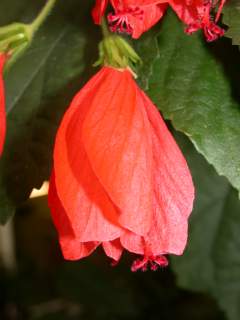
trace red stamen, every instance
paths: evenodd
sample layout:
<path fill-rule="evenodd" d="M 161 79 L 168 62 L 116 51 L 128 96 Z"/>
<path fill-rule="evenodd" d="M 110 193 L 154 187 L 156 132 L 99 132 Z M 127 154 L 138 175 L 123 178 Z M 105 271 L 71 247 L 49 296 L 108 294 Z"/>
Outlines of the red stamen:
<path fill-rule="evenodd" d="M 219 19 L 224 5 L 226 1 L 227 0 L 220 0 L 220 5 L 219 5 L 217 13 L 215 18 L 215 22 L 217 22 Z"/>
<path fill-rule="evenodd" d="M 110 28 L 112 32 L 117 32 L 131 34 L 133 33 L 133 27 L 131 21 L 133 17 L 139 19 L 139 20 L 143 20 L 143 16 L 144 12 L 138 7 L 129 7 L 126 9 L 122 10 L 118 10 L 114 13 L 116 14 L 110 13 L 108 16 L 108 20 L 110 24 Z"/>
<path fill-rule="evenodd" d="M 215 40 L 219 37 L 223 36 L 224 32 L 224 30 L 218 26 L 213 22 L 211 17 L 210 12 L 212 8 L 212 5 L 209 1 L 205 4 L 205 8 L 204 13 L 202 17 L 200 17 L 199 21 L 189 25 L 188 26 L 185 30 L 186 33 L 191 34 L 196 31 L 200 29 L 203 29 L 204 34 L 208 42 L 214 41 Z M 225 0 L 221 0 L 221 3 L 219 7 L 215 22 L 217 21 L 221 12 L 223 6 L 225 2 Z"/>
<path fill-rule="evenodd" d="M 148 267 L 149 264 L 152 271 L 156 271 L 159 267 L 165 267 L 168 265 L 168 261 L 166 257 L 161 255 L 159 256 L 144 256 L 143 259 L 138 259 L 133 262 L 131 269 L 132 272 L 135 272 L 139 270 L 144 271 L 142 272 L 147 271 Z"/>
<path fill-rule="evenodd" d="M 204 27 L 203 30 L 206 37 L 207 41 L 211 42 L 224 35 L 224 30 L 215 24 L 216 23 L 210 22 L 210 24 L 209 25 Z"/>

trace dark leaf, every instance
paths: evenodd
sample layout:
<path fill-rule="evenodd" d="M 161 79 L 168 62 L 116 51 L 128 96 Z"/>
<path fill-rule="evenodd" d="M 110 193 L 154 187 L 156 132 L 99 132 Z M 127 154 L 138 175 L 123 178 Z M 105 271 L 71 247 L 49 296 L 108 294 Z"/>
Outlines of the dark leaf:
<path fill-rule="evenodd" d="M 165 18 L 157 39 L 154 32 L 149 32 L 143 39 L 147 48 L 153 48 L 148 51 L 144 49 L 144 44 L 137 45 L 138 52 L 147 63 L 147 71 L 143 69 L 142 82 L 150 96 L 162 112 L 166 119 L 170 119 L 175 129 L 183 132 L 190 138 L 196 148 L 215 168 L 220 175 L 225 175 L 234 187 L 240 190 L 240 150 L 239 146 L 240 134 L 240 106 L 238 101 L 239 97 L 240 69 L 240 64 L 234 66 L 237 75 L 234 85 L 234 93 L 228 73 L 229 63 L 226 67 L 221 62 L 220 57 L 216 57 L 214 52 L 216 45 L 207 46 L 202 38 L 197 34 L 189 36 L 184 33 L 182 24 L 170 11 Z"/>
<path fill-rule="evenodd" d="M 186 251 L 182 257 L 176 257 L 172 259 L 174 269 L 178 276 L 178 284 L 186 289 L 208 292 L 215 296 L 220 305 L 227 314 L 230 320 L 238 320 L 240 317 L 239 300 L 240 296 L 240 271 L 239 266 L 240 262 L 239 258 L 240 244 L 239 238 L 240 222 L 240 202 L 238 198 L 237 193 L 227 182 L 224 178 L 218 176 L 213 168 L 206 162 L 202 156 L 198 154 L 186 139 L 180 136 L 178 141 L 187 157 L 193 176 L 196 188 L 196 196 L 195 207 L 190 220 L 190 229 L 188 246 Z"/>
<path fill-rule="evenodd" d="M 0 166 L 0 220 L 3 224 L 15 211 L 15 206 L 27 199 L 33 187 L 40 187 L 43 181 L 49 178 L 54 138 L 60 118 L 74 95 L 86 79 L 88 67 L 95 61 L 97 44 L 96 35 L 97 28 L 91 23 L 90 8 L 90 3 L 86 2 L 83 4 L 77 0 L 60 1 L 44 25 L 37 34 L 31 46 L 12 68 L 5 78 L 6 82 L 7 106 L 8 119 L 7 138 Z M 38 13 L 39 5 L 21 6 L 22 10 L 17 6 L 17 11 L 24 21 L 30 20 Z M 14 6 L 15 1 L 4 0 L 0 3 L 7 7 L 9 2 Z M 24 0 L 25 4 L 30 2 Z"/>
<path fill-rule="evenodd" d="M 239 258 L 240 244 L 239 238 L 240 222 L 240 204 L 236 192 L 224 177 L 220 177 L 211 165 L 206 162 L 202 155 L 213 165 L 219 174 L 226 176 L 233 186 L 240 190 L 240 150 L 239 146 L 240 136 L 239 78 L 240 64 L 234 64 L 234 59 L 239 59 L 239 53 L 226 40 L 220 40 L 214 44 L 206 45 L 200 35 L 188 36 L 184 34 L 183 26 L 171 12 L 165 17 L 157 37 L 156 30 L 148 32 L 136 46 L 138 52 L 147 63 L 140 71 L 140 83 L 158 106 L 165 118 L 169 119 L 177 130 L 181 131 L 187 135 L 201 154 L 197 153 L 191 143 L 180 134 L 178 141 L 188 161 L 196 187 L 196 198 L 195 207 L 190 220 L 190 231 L 187 249 L 183 257 L 176 257 L 172 259 L 172 264 L 177 275 L 178 282 L 182 287 L 192 290 L 208 292 L 215 296 L 218 302 L 231 320 L 238 320 L 240 316 L 239 300 L 240 296 L 240 262 Z M 226 62 L 231 56 L 230 61 Z"/>

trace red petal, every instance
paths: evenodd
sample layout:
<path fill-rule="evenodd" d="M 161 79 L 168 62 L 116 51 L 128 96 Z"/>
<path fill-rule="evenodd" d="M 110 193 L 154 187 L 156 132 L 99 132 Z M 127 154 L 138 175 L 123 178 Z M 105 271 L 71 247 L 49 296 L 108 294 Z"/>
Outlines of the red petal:
<path fill-rule="evenodd" d="M 6 59 L 6 55 L 4 54 L 0 54 L 0 155 L 2 154 L 6 131 L 6 121 L 5 102 L 4 85 L 3 80 L 3 70 Z"/>
<path fill-rule="evenodd" d="M 99 244 L 98 242 L 91 242 L 81 243 L 75 236 L 71 226 L 70 222 L 64 209 L 58 197 L 56 189 L 55 180 L 55 175 L 53 171 L 50 181 L 49 196 L 48 194 L 49 201 L 49 205 L 54 223 L 58 231 L 59 235 L 59 240 L 63 255 L 65 259 L 71 260 L 75 260 L 83 258 L 91 254 Z"/>
<path fill-rule="evenodd" d="M 96 24 L 100 24 L 103 16 L 107 7 L 108 1 L 109 0 L 96 0 L 96 2 L 95 6 L 92 11 L 92 16 L 95 23 Z"/>
<path fill-rule="evenodd" d="M 88 256 L 96 249 L 99 244 L 98 242 L 89 242 L 81 243 L 77 240 L 72 238 L 70 239 L 61 238 L 59 241 L 63 255 L 66 260 L 78 260 Z"/>
<path fill-rule="evenodd" d="M 119 237 L 122 232 L 122 228 L 117 225 L 118 212 L 94 174 L 90 165 L 83 146 L 82 139 L 82 124 L 96 94 L 104 86 L 106 74 L 108 73 L 108 69 L 103 68 L 97 75 L 90 80 L 74 99 L 70 107 L 64 117 L 57 134 L 54 153 L 54 167 L 57 193 L 67 215 L 75 235 L 80 242 L 95 241 L 108 241 Z"/>
<path fill-rule="evenodd" d="M 119 71 L 108 67 L 108 76 L 104 81 L 104 85 L 95 90 L 95 95 L 90 104 L 90 108 L 83 125 L 83 142 L 92 167 L 96 175 L 112 200 L 119 209 L 121 213 L 119 221 L 122 226 L 138 234 L 145 234 L 149 230 L 152 217 L 152 161 L 150 128 L 143 105 L 138 93 L 136 85 L 129 71 Z"/>
<path fill-rule="evenodd" d="M 226 0 L 220 0 L 220 2 L 217 12 L 215 19 L 215 21 L 216 23 L 219 19 L 221 15 L 223 8 L 225 4 Z"/>
<path fill-rule="evenodd" d="M 139 22 L 139 19 L 134 19 L 133 22 L 133 30 L 132 37 L 135 39 L 139 38 L 142 34 L 148 30 L 158 22 L 162 17 L 165 12 L 168 5 L 167 3 L 163 3 L 165 4 L 158 5 L 154 5 L 150 6 L 142 7 L 143 11 L 143 20 Z"/>
<path fill-rule="evenodd" d="M 129 231 L 125 231 L 120 238 L 121 243 L 124 248 L 129 251 L 133 253 L 140 254 L 144 254 L 145 250 L 145 245 L 143 237 L 135 234 Z"/>
<path fill-rule="evenodd" d="M 161 3 L 164 3 L 168 1 L 166 0 L 111 0 L 111 3 L 114 8 L 119 8 L 130 7 L 135 7 L 146 6 L 153 5 Z"/>
<path fill-rule="evenodd" d="M 190 1 L 184 0 L 186 1 L 178 0 L 169 0 L 169 3 L 172 8 L 176 13 L 181 20 L 188 25 L 191 24 L 199 22 L 199 19 L 202 15 L 203 10 L 204 6 L 204 1 L 202 0 L 196 0 Z"/>
<path fill-rule="evenodd" d="M 168 5 L 166 0 L 158 1 L 146 1 L 142 0 L 136 1 L 131 0 L 125 1 L 112 0 L 111 2 L 113 7 L 115 11 L 115 14 L 109 16 L 111 17 L 110 21 L 115 21 L 116 27 L 113 26 L 113 30 L 127 31 L 129 33 L 131 33 L 133 38 L 140 38 L 141 34 L 149 29 L 160 20 L 164 13 Z"/>
<path fill-rule="evenodd" d="M 57 194 L 55 180 L 55 175 L 54 170 L 53 170 L 51 175 L 49 188 L 48 197 L 48 203 L 51 210 L 51 212 L 53 220 L 55 226 L 58 231 L 60 238 L 65 237 L 75 237 L 74 233 L 69 220 L 59 198 Z"/>
<path fill-rule="evenodd" d="M 157 255 L 167 253 L 182 254 L 187 240 L 187 220 L 192 210 L 194 197 L 194 189 L 190 172 L 186 162 L 180 150 L 165 124 L 156 108 L 145 94 L 142 91 L 142 96 L 145 101 L 145 105 L 152 128 L 153 153 L 155 170 L 154 179 L 154 189 L 155 193 L 154 202 L 154 215 L 152 227 L 147 237 L 145 237 L 146 244 L 151 246 L 153 255 Z"/>
<path fill-rule="evenodd" d="M 102 245 L 105 252 L 107 256 L 111 258 L 116 261 L 120 261 L 119 260 L 121 257 L 123 250 L 123 248 L 121 244 L 119 239 L 118 239 L 111 241 L 107 242 L 103 242 Z"/>

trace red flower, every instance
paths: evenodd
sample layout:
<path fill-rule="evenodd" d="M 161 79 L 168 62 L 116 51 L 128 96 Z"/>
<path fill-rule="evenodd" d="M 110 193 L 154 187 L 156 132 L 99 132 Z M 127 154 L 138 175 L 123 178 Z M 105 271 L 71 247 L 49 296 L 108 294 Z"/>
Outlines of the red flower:
<path fill-rule="evenodd" d="M 185 28 L 186 33 L 190 34 L 197 31 L 197 30 L 202 29 L 205 36 L 206 40 L 210 42 L 215 40 L 219 37 L 223 36 L 224 30 L 216 24 L 219 19 L 225 0 L 220 0 L 220 5 L 214 22 L 211 13 L 217 5 L 218 0 L 214 2 L 209 0 L 208 1 L 202 0 L 169 0 L 169 3 L 178 16 L 187 26 L 186 30 Z"/>
<path fill-rule="evenodd" d="M 139 38 L 141 34 L 149 29 L 160 20 L 166 10 L 167 6 L 166 0 L 136 0 L 138 1 L 130 0 L 111 0 L 111 3 L 114 9 L 114 14 L 110 13 L 108 16 L 108 20 L 110 24 L 110 27 L 113 32 L 118 31 L 121 33 L 126 33 L 131 34 L 134 39 Z M 104 15 L 108 2 L 107 0 L 97 0 L 94 8 L 92 13 L 94 20 L 96 24 L 100 24 L 102 16 Z"/>
<path fill-rule="evenodd" d="M 108 18 L 111 30 L 114 31 L 125 32 L 132 35 L 133 38 L 137 38 L 160 20 L 169 4 L 183 22 L 187 25 L 186 32 L 190 34 L 202 28 L 207 41 L 213 41 L 224 34 L 224 30 L 219 27 L 216 24 L 219 19 L 223 6 L 226 0 L 218 0 L 214 1 L 210 0 L 136 0 L 138 1 L 130 0 L 110 0 L 111 3 L 114 9 L 114 13 L 109 14 Z M 97 0 L 93 12 L 93 17 L 96 24 L 100 24 L 102 16 L 104 15 L 108 2 L 107 0 Z M 216 15 L 215 21 L 212 19 L 211 14 L 214 9 L 218 4 L 218 11 Z"/>
<path fill-rule="evenodd" d="M 159 265 L 167 265 L 167 259 L 162 255 L 170 253 L 179 255 L 183 252 L 187 238 L 187 220 L 192 208 L 194 192 L 191 176 L 184 158 L 156 108 L 145 94 L 138 87 L 127 69 L 120 71 L 110 67 L 103 67 L 77 94 L 64 117 L 57 134 L 54 153 L 54 166 L 50 184 L 49 203 L 55 225 L 59 233 L 60 243 L 64 257 L 71 260 L 79 259 L 89 255 L 97 246 L 102 245 L 107 256 L 118 262 L 124 249 L 143 256 L 143 260 L 135 260 L 131 270 L 146 269 L 148 262 L 153 270 Z"/>
<path fill-rule="evenodd" d="M 5 103 L 4 87 L 3 78 L 3 70 L 6 59 L 6 55 L 2 53 L 0 53 L 0 155 L 2 154 L 4 142 L 5 140 L 6 126 L 6 122 Z"/>
<path fill-rule="evenodd" d="M 95 6 L 92 11 L 92 15 L 93 19 L 96 24 L 101 24 L 101 20 L 104 15 L 108 4 L 108 0 L 96 0 L 96 2 Z"/>

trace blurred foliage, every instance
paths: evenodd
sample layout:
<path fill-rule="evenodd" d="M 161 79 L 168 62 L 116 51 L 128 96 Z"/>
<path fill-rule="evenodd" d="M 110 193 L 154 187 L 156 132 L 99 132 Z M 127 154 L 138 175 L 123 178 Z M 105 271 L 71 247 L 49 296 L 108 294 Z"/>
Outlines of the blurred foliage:
<path fill-rule="evenodd" d="M 208 164 L 201 155 L 196 152 L 188 141 L 181 136 L 177 136 L 177 140 L 185 153 L 192 173 L 196 189 L 196 197 L 194 209 L 190 219 L 189 242 L 186 251 L 182 257 L 175 257 L 172 259 L 174 272 L 176 272 L 179 285 L 187 289 L 211 293 L 217 300 L 222 308 L 229 315 L 229 319 L 237 320 L 240 316 L 239 308 L 240 288 L 240 271 L 239 267 L 240 259 L 240 239 L 239 235 L 240 225 L 240 203 L 237 192 L 230 185 L 225 178 L 218 176 L 213 167 Z"/>
<path fill-rule="evenodd" d="M 240 4 L 239 0 L 229 0 L 223 11 L 223 22 L 228 26 L 228 30 L 227 31 L 226 36 L 232 39 L 232 44 L 240 46 Z"/>
<path fill-rule="evenodd" d="M 53 226 L 50 219 L 46 198 L 42 197 L 30 200 L 19 208 L 15 220 L 18 266 L 18 274 L 10 276 L 2 274 L 0 282 L 0 320 L 7 320 L 79 320 L 83 319 L 92 320 L 136 319 L 141 320 L 147 319 L 152 320 L 158 319 L 167 320 L 177 319 L 182 320 L 225 320 L 224 316 L 210 296 L 183 290 L 176 286 L 175 278 L 169 267 L 155 272 L 144 272 L 132 273 L 129 268 L 134 257 L 125 253 L 119 265 L 112 267 L 111 262 L 100 249 L 90 257 L 79 262 L 64 262 L 61 256 Z"/>
<path fill-rule="evenodd" d="M 90 65 L 97 59 L 97 45 L 98 41 L 97 28 L 90 21 L 90 10 L 91 4 L 88 0 L 83 4 L 77 0 L 70 0 L 66 1 L 59 1 L 51 16 L 37 34 L 31 46 L 25 55 L 21 57 L 6 76 L 7 111 L 8 117 L 7 139 L 5 145 L 3 156 L 0 161 L 0 221 L 4 222 L 13 214 L 17 205 L 27 199 L 33 187 L 40 187 L 43 181 L 48 179 L 50 172 L 54 137 L 61 117 L 76 92 L 83 84 L 89 76 L 89 69 L 94 72 Z M 37 13 L 40 7 L 39 2 L 35 4 L 28 0 L 21 1 L 21 5 L 14 5 L 20 1 L 1 0 L 1 5 L 6 9 L 0 11 L 0 23 L 13 22 L 5 18 L 5 12 L 16 11 L 14 18 L 23 22 L 30 22 Z M 42 5 L 46 2 L 40 1 Z"/>
<path fill-rule="evenodd" d="M 144 319 L 225 320 L 240 320 L 239 302 L 240 298 L 240 236 L 240 206 L 237 193 L 232 186 L 240 191 L 240 96 L 239 92 L 240 74 L 240 53 L 237 47 L 231 45 L 231 40 L 223 38 L 211 44 L 206 44 L 200 35 L 186 36 L 183 31 L 183 26 L 170 11 L 160 23 L 138 40 L 133 42 L 144 63 L 139 70 L 139 82 L 158 106 L 165 118 L 170 120 L 173 127 L 188 136 L 192 142 L 182 135 L 174 133 L 190 165 L 197 192 L 197 198 L 190 222 L 189 242 L 185 255 L 171 259 L 171 267 L 157 272 L 131 273 L 129 269 L 132 259 L 130 255 L 125 254 L 122 262 L 113 269 L 100 249 L 89 258 L 79 262 L 64 262 L 60 254 L 45 198 L 30 200 L 24 204 L 33 187 L 38 187 L 49 177 L 54 139 L 59 122 L 73 96 L 95 70 L 91 65 L 97 58 L 97 45 L 101 34 L 90 18 L 90 9 L 94 1 L 59 0 L 55 9 L 36 36 L 31 46 L 5 77 L 7 98 L 8 128 L 4 154 L 0 161 L 0 221 L 5 222 L 17 210 L 15 222 L 19 270 L 15 276 L 1 274 L 0 283 L 0 320 L 20 319 L 27 320 L 70 319 Z M 31 22 L 45 1 L 15 0 L 1 0 L 0 25 L 16 21 Z M 229 28 L 226 35 L 232 39 L 234 44 L 239 44 L 239 6 L 236 0 L 231 0 L 224 9 L 223 21 Z M 220 177 L 215 171 L 226 177 Z M 219 308 L 225 312 L 226 318 Z"/>

